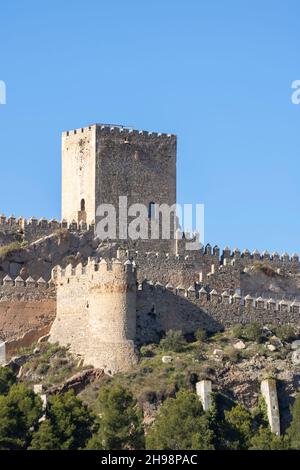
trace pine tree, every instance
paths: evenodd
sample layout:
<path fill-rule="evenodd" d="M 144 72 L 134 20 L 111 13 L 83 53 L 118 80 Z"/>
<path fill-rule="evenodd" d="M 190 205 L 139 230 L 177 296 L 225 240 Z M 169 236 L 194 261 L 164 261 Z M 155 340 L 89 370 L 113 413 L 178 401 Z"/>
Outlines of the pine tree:
<path fill-rule="evenodd" d="M 291 448 L 299 450 L 300 448 L 300 393 L 298 393 L 294 403 L 291 410 L 292 414 L 292 421 L 290 426 L 288 430 L 288 435 L 290 439 L 291 443 Z"/>
<path fill-rule="evenodd" d="M 0 395 L 7 395 L 11 386 L 15 383 L 16 383 L 16 377 L 12 370 L 8 367 L 0 367 Z"/>
<path fill-rule="evenodd" d="M 114 386 L 106 385 L 100 391 L 98 399 L 98 403 L 100 411 L 99 430 L 88 443 L 88 449 L 96 450 L 97 449 L 113 450 L 130 449 L 140 449 L 144 448 L 144 434 L 142 424 L 141 412 L 138 407 L 136 401 L 128 390 L 118 385 Z"/>
<path fill-rule="evenodd" d="M 159 411 L 155 421 L 146 438 L 147 449 L 162 450 L 202 450 L 213 449 L 213 433 L 210 428 L 209 423 L 209 414 L 205 414 L 200 401 L 195 393 L 188 391 L 182 391 L 177 394 L 176 398 L 169 398 L 164 402 Z"/>
<path fill-rule="evenodd" d="M 40 398 L 31 390 L 20 384 L 11 386 L 10 390 L 6 396 L 0 396 L 0 450 L 13 450 L 26 449 L 31 440 L 32 434 L 34 429 L 37 428 L 39 419 L 42 415 L 42 403 Z"/>
<path fill-rule="evenodd" d="M 51 397 L 48 402 L 46 412 L 46 420 L 40 426 L 38 430 L 34 435 L 30 448 L 31 450 L 46 449 L 77 450 L 85 447 L 92 434 L 95 429 L 95 417 L 88 408 L 80 399 L 76 397 L 73 391 L 69 391 L 63 395 L 56 395 Z"/>

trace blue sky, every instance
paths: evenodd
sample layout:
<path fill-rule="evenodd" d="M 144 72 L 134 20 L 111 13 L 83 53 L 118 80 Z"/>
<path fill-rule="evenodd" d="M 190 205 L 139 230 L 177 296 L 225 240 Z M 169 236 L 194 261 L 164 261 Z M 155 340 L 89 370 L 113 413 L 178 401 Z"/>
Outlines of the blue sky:
<path fill-rule="evenodd" d="M 0 157 L 1 161 L 0 212 L 17 215 L 60 218 L 60 133 L 64 130 L 81 127 L 96 122 L 119 123 L 141 129 L 176 133 L 178 137 L 178 200 L 183 203 L 205 203 L 205 213 L 206 242 L 224 246 L 284 252 L 299 251 L 300 227 L 299 143 L 300 107 L 291 103 L 291 83 L 300 78 L 300 3 L 296 0 L 243 0 L 186 0 L 112 1 L 81 0 L 41 2 L 30 0 L 6 1 L 0 7 L 0 79 L 7 83 L 7 105 L 0 105 Z"/>

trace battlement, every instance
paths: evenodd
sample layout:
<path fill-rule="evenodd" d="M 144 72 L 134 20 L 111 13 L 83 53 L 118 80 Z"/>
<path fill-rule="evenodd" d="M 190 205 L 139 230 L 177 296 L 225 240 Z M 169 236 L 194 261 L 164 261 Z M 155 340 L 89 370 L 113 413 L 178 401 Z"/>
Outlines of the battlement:
<path fill-rule="evenodd" d="M 110 282 L 113 288 L 114 284 L 117 290 L 119 282 L 126 282 L 129 286 L 136 285 L 136 273 L 134 264 L 129 259 L 124 263 L 117 259 L 112 259 L 108 260 L 102 259 L 98 262 L 98 260 L 94 258 L 89 258 L 86 265 L 79 263 L 75 268 L 70 264 L 65 268 L 57 265 L 52 271 L 52 281 L 63 285 L 77 284 L 81 282 L 88 282 L 91 284 L 98 284 Z"/>
<path fill-rule="evenodd" d="M 212 258 L 219 261 L 220 264 L 225 265 L 233 265 L 239 261 L 244 264 L 252 264 L 257 261 L 264 262 L 284 264 L 299 264 L 299 255 L 295 253 L 291 255 L 285 252 L 281 256 L 276 252 L 271 254 L 267 251 L 260 253 L 256 250 L 251 253 L 246 249 L 242 252 L 238 249 L 231 250 L 230 248 L 225 248 L 221 251 L 217 245 L 213 247 L 209 244 L 199 250 L 194 250 L 177 253 L 178 254 L 159 252 L 150 252 L 130 250 L 125 250 L 123 255 L 120 249 L 120 256 L 126 256 L 137 259 L 144 258 L 148 258 L 152 259 L 159 258 L 171 259 L 185 261 L 205 258 L 207 259 Z"/>
<path fill-rule="evenodd" d="M 49 282 L 45 281 L 42 277 L 36 280 L 29 276 L 25 281 L 18 275 L 14 280 L 8 275 L 6 275 L 0 284 L 0 301 L 1 305 L 8 302 L 38 302 L 50 299 L 54 301 L 56 297 L 56 290 L 54 285 L 51 280 Z"/>
<path fill-rule="evenodd" d="M 128 127 L 120 125 L 116 125 L 102 124 L 97 123 L 83 128 L 75 129 L 63 132 L 62 134 L 64 138 L 70 137 L 76 135 L 81 135 L 83 134 L 88 135 L 91 131 L 96 129 L 98 133 L 99 132 L 104 135 L 113 135 L 123 137 L 123 136 L 130 137 L 145 137 L 148 139 L 156 139 L 158 138 L 170 140 L 171 139 L 176 140 L 176 135 L 172 134 L 163 133 L 146 131 L 142 130 L 138 130 Z"/>
<path fill-rule="evenodd" d="M 294 253 L 290 256 L 289 254 L 285 252 L 280 256 L 276 251 L 271 254 L 266 250 L 261 254 L 258 250 L 254 250 L 251 254 L 247 248 L 242 252 L 238 249 L 231 250 L 231 249 L 226 247 L 222 252 L 221 257 L 222 264 L 226 264 L 226 260 L 236 261 L 240 260 L 245 263 L 258 261 L 276 263 L 281 263 L 286 264 L 290 263 L 299 264 L 299 255 Z M 210 246 L 208 245 L 208 251 Z"/>
<path fill-rule="evenodd" d="M 6 230 L 10 230 L 15 227 L 21 229 L 28 227 L 38 227 L 38 228 L 55 230 L 60 229 L 67 229 L 71 231 L 85 231 L 89 229 L 93 229 L 94 225 L 87 226 L 84 222 L 78 223 L 75 220 L 69 223 L 64 219 L 61 221 L 57 221 L 56 219 L 52 219 L 48 220 L 44 218 L 36 219 L 38 218 L 32 217 L 27 220 L 26 218 L 20 217 L 17 218 L 14 216 L 7 217 L 1 214 L 0 219 L 0 231 Z"/>
<path fill-rule="evenodd" d="M 83 222 L 78 223 L 74 220 L 69 223 L 65 220 L 59 221 L 52 219 L 48 220 L 44 218 L 38 219 L 34 217 L 27 219 L 23 217 L 17 217 L 13 216 L 7 217 L 1 214 L 0 219 L 0 236 L 2 233 L 2 245 L 6 240 L 8 244 L 11 240 L 10 235 L 16 235 L 20 240 L 25 241 L 32 242 L 42 237 L 47 236 L 58 230 L 68 230 L 71 232 L 79 232 L 94 231 L 94 224 L 87 224 Z"/>
<path fill-rule="evenodd" d="M 154 283 L 148 280 L 144 280 L 138 287 L 138 291 L 142 292 L 154 290 L 154 289 L 160 292 L 168 292 L 181 297 L 186 298 L 193 302 L 198 302 L 209 307 L 210 304 L 214 305 L 221 304 L 225 306 L 230 305 L 237 307 L 235 308 L 243 307 L 250 309 L 265 309 L 274 312 L 285 312 L 300 313 L 300 303 L 295 301 L 289 301 L 285 299 L 281 299 L 280 301 L 270 298 L 254 297 L 247 295 L 243 297 L 236 293 L 232 296 L 226 291 L 219 293 L 214 289 L 209 292 L 206 289 L 195 286 L 191 286 L 187 289 L 181 286 L 174 287 L 169 283 L 165 286 L 158 282 Z"/>
<path fill-rule="evenodd" d="M 49 282 L 45 281 L 41 276 L 36 282 L 31 276 L 29 277 L 24 281 L 24 279 L 19 276 L 18 276 L 14 279 L 13 279 L 8 275 L 7 275 L 3 278 L 2 282 L 0 279 L 0 290 L 1 292 L 7 288 L 29 289 L 47 289 L 53 287 L 53 285 L 50 280 Z"/>

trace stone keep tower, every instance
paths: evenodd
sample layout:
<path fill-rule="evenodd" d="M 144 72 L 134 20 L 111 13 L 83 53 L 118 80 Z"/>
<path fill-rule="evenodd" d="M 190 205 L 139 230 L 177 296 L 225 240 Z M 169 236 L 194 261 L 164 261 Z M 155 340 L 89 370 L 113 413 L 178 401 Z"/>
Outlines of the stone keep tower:
<path fill-rule="evenodd" d="M 128 206 L 135 203 L 143 203 L 151 210 L 151 204 L 167 204 L 171 206 L 176 203 L 176 154 L 177 140 L 175 135 L 154 133 L 132 130 L 119 126 L 112 126 L 95 124 L 85 128 L 64 132 L 62 136 L 62 218 L 68 221 L 84 222 L 88 224 L 97 223 L 96 212 L 100 204 L 113 204 L 117 209 L 119 204 L 119 196 L 128 196 Z"/>
<path fill-rule="evenodd" d="M 70 345 L 70 350 L 74 353 L 83 356 L 85 364 L 89 364 L 101 368 L 110 373 L 114 373 L 130 369 L 137 360 L 134 348 L 134 342 L 136 334 L 136 273 L 131 262 L 127 260 L 124 264 L 118 260 L 114 260 L 109 264 L 103 259 L 98 263 L 90 258 L 87 266 L 78 265 L 74 270 L 70 264 L 65 270 L 58 267 L 53 270 L 52 276 L 57 288 L 57 315 L 51 329 L 49 341 L 53 343 L 57 342 L 65 346 Z"/>

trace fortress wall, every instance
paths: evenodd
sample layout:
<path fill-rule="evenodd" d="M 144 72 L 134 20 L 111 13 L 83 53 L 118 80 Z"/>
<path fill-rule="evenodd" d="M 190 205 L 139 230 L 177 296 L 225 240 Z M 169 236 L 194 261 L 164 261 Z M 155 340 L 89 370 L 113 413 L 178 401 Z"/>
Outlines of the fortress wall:
<path fill-rule="evenodd" d="M 26 241 L 31 243 L 43 237 L 48 236 L 58 230 L 68 230 L 71 232 L 83 232 L 89 230 L 94 230 L 94 224 L 87 225 L 85 222 L 78 224 L 75 220 L 69 223 L 64 219 L 60 222 L 54 219 L 50 220 L 43 218 L 39 220 L 33 217 L 28 220 L 22 217 L 17 219 L 12 216 L 8 218 L 4 216 L 0 216 L 0 246 L 8 244 L 14 241 Z"/>
<path fill-rule="evenodd" d="M 57 294 L 57 312 L 55 320 L 52 326 L 49 341 L 52 343 L 58 342 L 65 346 L 69 345 L 72 352 L 78 354 L 83 354 L 86 350 L 88 339 L 87 324 L 88 326 L 88 278 L 85 270 L 80 263 L 74 270 L 70 264 L 65 270 L 58 267 L 53 270 L 53 280 L 56 284 Z"/>
<path fill-rule="evenodd" d="M 175 289 L 170 284 L 166 287 L 146 282 L 139 286 L 137 301 L 137 310 L 138 314 L 137 323 L 137 336 L 139 342 L 156 341 L 162 334 L 170 329 L 181 330 L 185 333 L 195 332 L 199 327 L 212 332 L 237 324 L 244 324 L 255 322 L 262 324 L 290 324 L 300 325 L 300 304 L 283 300 L 277 302 L 260 298 L 254 299 L 249 296 L 242 298 L 237 295 L 231 296 L 225 291 L 222 296 L 214 290 L 209 294 L 203 289 L 197 292 L 192 286 L 189 290 L 181 288 Z"/>
<path fill-rule="evenodd" d="M 19 345 L 28 345 L 28 334 L 32 337 L 45 335 L 55 317 L 56 311 L 56 296 L 55 289 L 44 282 L 36 285 L 35 281 L 22 284 L 22 280 L 6 280 L 0 287 L 0 337 L 7 341 L 17 341 L 24 337 L 24 341 Z"/>

